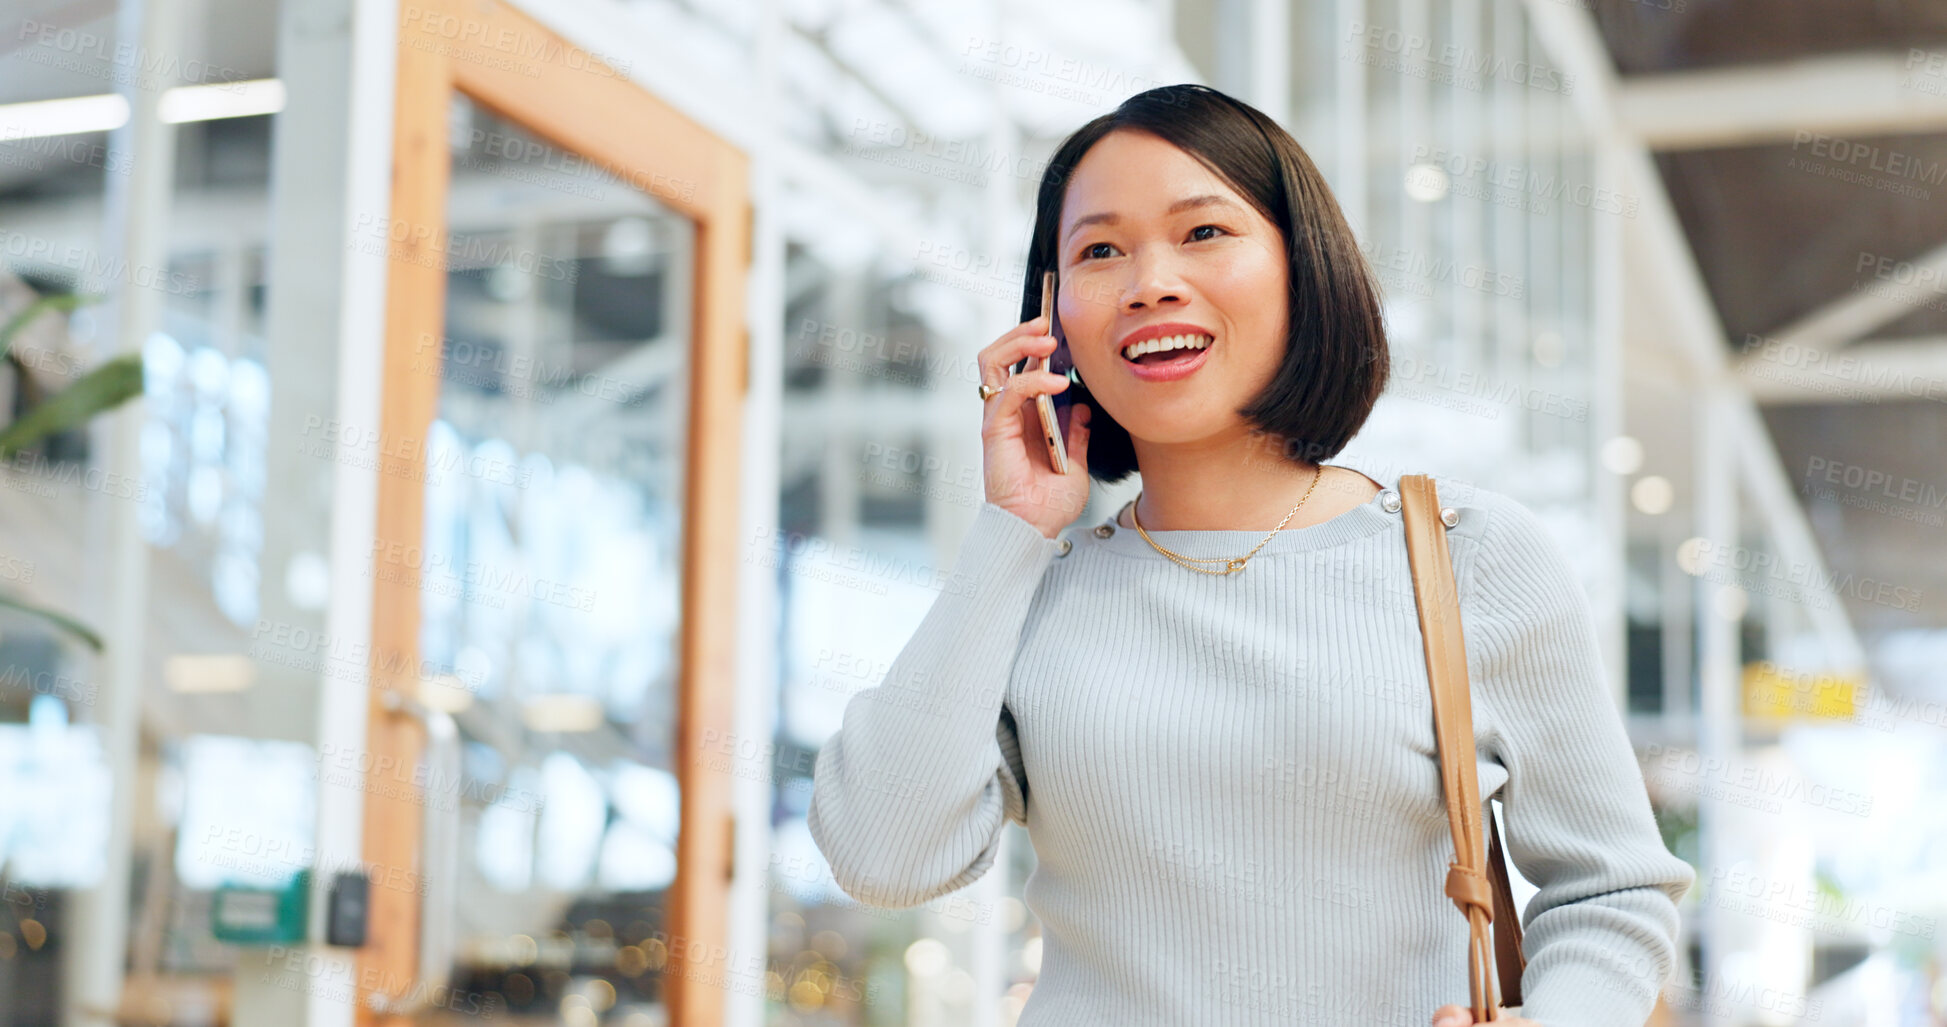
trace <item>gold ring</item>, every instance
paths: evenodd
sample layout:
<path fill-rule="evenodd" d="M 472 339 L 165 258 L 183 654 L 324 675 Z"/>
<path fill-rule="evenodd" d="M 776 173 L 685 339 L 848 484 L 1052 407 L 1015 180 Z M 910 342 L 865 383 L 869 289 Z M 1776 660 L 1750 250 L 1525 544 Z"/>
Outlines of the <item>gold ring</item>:
<path fill-rule="evenodd" d="M 1002 391 L 1002 389 L 990 386 L 983 382 L 979 386 L 979 391 L 983 403 Z"/>

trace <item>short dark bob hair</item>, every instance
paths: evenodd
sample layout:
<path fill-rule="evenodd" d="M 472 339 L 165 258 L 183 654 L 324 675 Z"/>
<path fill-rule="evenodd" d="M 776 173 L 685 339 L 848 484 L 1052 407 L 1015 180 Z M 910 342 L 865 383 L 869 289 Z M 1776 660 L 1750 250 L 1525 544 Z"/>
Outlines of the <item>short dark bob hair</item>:
<path fill-rule="evenodd" d="M 1132 96 L 1113 111 L 1093 119 L 1067 138 L 1051 157 L 1040 183 L 1021 308 L 1023 321 L 1039 315 L 1042 273 L 1058 269 L 1056 241 L 1066 187 L 1083 156 L 1110 132 L 1121 129 L 1150 132 L 1191 155 L 1255 206 L 1282 234 L 1288 260 L 1287 336 L 1284 360 L 1266 388 L 1237 412 L 1256 427 L 1268 450 L 1296 463 L 1328 461 L 1358 433 L 1384 388 L 1390 363 L 1375 279 L 1322 175 L 1296 140 L 1260 110 L 1219 91 L 1195 83 L 1158 87 Z M 1106 483 L 1120 482 L 1138 468 L 1130 435 L 1076 383 L 1074 400 L 1091 406 L 1089 476 Z"/>

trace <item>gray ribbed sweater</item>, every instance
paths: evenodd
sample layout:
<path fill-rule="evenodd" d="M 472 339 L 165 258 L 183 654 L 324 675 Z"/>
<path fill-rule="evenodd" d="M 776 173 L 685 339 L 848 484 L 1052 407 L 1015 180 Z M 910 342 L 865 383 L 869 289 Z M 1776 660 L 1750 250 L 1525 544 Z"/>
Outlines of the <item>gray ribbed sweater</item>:
<path fill-rule="evenodd" d="M 816 762 L 808 826 L 844 892 L 874 906 L 911 907 L 968 885 L 991 868 L 1004 819 L 1025 824 L 1038 860 L 1023 897 L 1043 928 L 1042 967 L 1019 1027 L 1108 1025 L 1379 1024 L 1424 1027 L 1437 1006 L 1468 1003 L 1465 920 L 1441 889 L 1453 850 L 1439 784 L 1431 708 L 1401 520 L 1379 497 L 1322 523 L 1278 532 L 1237 575 L 1204 575 L 1175 565 L 1113 519 L 1065 528 L 1055 540 L 993 503 L 982 503 L 956 559 L 956 587 L 939 596 L 880 684 L 854 696 Z M 1550 1027 L 1639 1027 L 1674 965 L 1680 899 L 1696 874 L 1662 845 L 1632 749 L 1602 676 L 1590 607 L 1562 552 L 1532 512 L 1509 496 L 1437 477 L 1441 501 L 1461 515 L 1448 534 L 1460 588 L 1482 797 L 1501 797 L 1509 858 L 1539 891 L 1525 908 L 1525 1016 Z M 1233 556 L 1250 550 L 1263 531 L 1152 531 L 1159 543 L 1186 556 Z"/>

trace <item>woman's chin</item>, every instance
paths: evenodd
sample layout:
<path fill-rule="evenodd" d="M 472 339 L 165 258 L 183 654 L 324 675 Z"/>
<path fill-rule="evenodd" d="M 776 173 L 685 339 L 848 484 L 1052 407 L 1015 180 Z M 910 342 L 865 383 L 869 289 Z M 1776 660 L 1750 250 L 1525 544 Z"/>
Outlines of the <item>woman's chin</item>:
<path fill-rule="evenodd" d="M 1200 417 L 1171 418 L 1151 416 L 1145 417 L 1139 427 L 1131 428 L 1129 421 L 1117 420 L 1127 429 L 1134 443 L 1162 446 L 1176 446 L 1209 442 L 1225 437 L 1236 425 L 1215 423 Z"/>

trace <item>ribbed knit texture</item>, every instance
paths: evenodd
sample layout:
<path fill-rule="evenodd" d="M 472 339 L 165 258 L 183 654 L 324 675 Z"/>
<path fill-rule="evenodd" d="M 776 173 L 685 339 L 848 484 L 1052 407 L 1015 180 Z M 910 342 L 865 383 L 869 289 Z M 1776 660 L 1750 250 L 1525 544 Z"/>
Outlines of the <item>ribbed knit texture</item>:
<path fill-rule="evenodd" d="M 1453 846 L 1441 796 L 1430 699 L 1401 518 L 1377 498 L 1320 524 L 1278 532 L 1237 575 L 1202 575 L 1172 563 L 1112 518 L 1064 529 L 1069 551 L 1008 510 L 983 502 L 954 564 L 961 587 L 942 592 L 881 683 L 854 696 L 816 763 L 808 826 L 844 892 L 874 906 L 911 907 L 968 885 L 991 869 L 1005 817 L 1025 824 L 1038 859 L 1023 896 L 1044 930 L 1041 973 L 1019 1021 L 1021 1027 L 1116 1025 L 1426 1024 L 1437 1006 L 1468 1003 L 1465 919 L 1442 889 Z M 1442 503 L 1461 515 L 1450 531 L 1472 687 L 1481 796 L 1502 798 L 1508 856 L 1539 892 L 1525 908 L 1525 1016 L 1549 1027 L 1639 1027 L 1674 966 L 1679 900 L 1696 874 L 1663 846 L 1621 718 L 1601 677 L 1593 617 L 1563 553 L 1531 511 L 1504 494 L 1436 478 Z M 1261 531 L 1157 531 L 1154 539 L 1184 556 L 1239 556 L 1265 536 Z"/>

